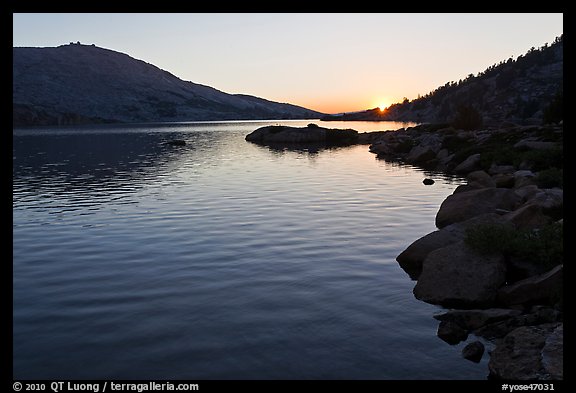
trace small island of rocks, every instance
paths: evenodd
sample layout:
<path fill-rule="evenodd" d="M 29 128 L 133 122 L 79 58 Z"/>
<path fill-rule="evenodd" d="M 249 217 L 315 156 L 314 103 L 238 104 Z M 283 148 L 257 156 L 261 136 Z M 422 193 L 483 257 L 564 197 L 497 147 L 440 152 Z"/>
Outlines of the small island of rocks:
<path fill-rule="evenodd" d="M 306 127 L 294 127 L 279 125 L 265 126 L 257 129 L 245 137 L 246 140 L 251 142 L 268 145 L 283 144 L 289 145 L 296 144 L 320 144 L 329 146 L 334 145 L 349 145 L 357 143 L 359 138 L 359 134 L 356 130 L 348 129 L 332 129 L 321 127 L 313 123 L 309 123 Z"/>

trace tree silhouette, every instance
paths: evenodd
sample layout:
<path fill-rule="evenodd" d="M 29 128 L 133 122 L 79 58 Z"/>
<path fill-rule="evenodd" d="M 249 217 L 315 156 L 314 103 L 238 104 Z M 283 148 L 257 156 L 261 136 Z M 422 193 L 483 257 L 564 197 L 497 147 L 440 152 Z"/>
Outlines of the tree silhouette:
<path fill-rule="evenodd" d="M 482 116 L 479 111 L 470 105 L 460 105 L 457 109 L 452 125 L 456 128 L 467 130 L 477 129 L 481 127 L 483 122 L 482 120 Z"/>

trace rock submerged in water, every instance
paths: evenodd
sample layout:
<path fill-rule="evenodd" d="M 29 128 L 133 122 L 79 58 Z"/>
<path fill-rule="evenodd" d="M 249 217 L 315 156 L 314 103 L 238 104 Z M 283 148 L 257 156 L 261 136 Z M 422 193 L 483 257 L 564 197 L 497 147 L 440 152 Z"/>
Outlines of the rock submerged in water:
<path fill-rule="evenodd" d="M 187 143 L 183 140 L 175 139 L 174 140 L 170 140 L 163 143 L 170 146 L 185 146 L 186 144 Z"/>
<path fill-rule="evenodd" d="M 450 321 L 441 321 L 438 327 L 437 336 L 448 344 L 453 345 L 457 344 L 462 341 L 466 340 L 468 336 L 468 332 L 457 324 Z"/>
<path fill-rule="evenodd" d="M 485 349 L 484 345 L 479 341 L 475 341 L 468 344 L 463 348 L 462 352 L 462 356 L 466 359 L 476 363 L 480 362 L 484 353 Z"/>
<path fill-rule="evenodd" d="M 426 178 L 423 180 L 423 184 L 426 185 L 431 185 L 435 183 L 434 179 Z"/>
<path fill-rule="evenodd" d="M 358 139 L 358 131 L 350 129 L 330 129 L 318 126 L 312 123 L 305 127 L 294 127 L 278 125 L 267 126 L 259 128 L 246 136 L 245 139 L 250 142 L 265 144 L 304 144 L 308 143 L 317 144 L 340 145 L 347 145 L 357 143 Z"/>

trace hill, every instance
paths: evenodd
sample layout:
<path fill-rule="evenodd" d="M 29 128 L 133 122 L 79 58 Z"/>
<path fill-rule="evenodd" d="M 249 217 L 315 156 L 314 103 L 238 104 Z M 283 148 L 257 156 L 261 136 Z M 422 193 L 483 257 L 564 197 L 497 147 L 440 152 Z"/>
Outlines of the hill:
<path fill-rule="evenodd" d="M 550 119 L 551 104 L 557 104 L 555 109 L 560 109 L 563 98 L 563 36 L 559 36 L 551 45 L 545 45 L 539 49 L 533 48 L 515 60 L 511 58 L 489 67 L 476 75 L 470 74 L 464 80 L 448 82 L 429 93 L 411 101 L 406 99 L 401 103 L 394 104 L 382 111 L 378 108 L 349 114 L 324 116 L 321 120 L 380 120 L 409 121 L 433 123 L 449 123 L 467 118 L 469 123 L 474 117 L 477 124 L 496 125 L 506 121 L 522 124 L 540 124 Z"/>
<path fill-rule="evenodd" d="M 71 43 L 57 47 L 35 48 L 13 47 L 13 126 L 95 123 L 186 121 L 220 120 L 318 118 L 324 114 L 294 105 L 274 102 L 248 95 L 228 94 L 211 87 L 182 80 L 172 74 L 153 65 L 119 52 L 94 46 Z"/>

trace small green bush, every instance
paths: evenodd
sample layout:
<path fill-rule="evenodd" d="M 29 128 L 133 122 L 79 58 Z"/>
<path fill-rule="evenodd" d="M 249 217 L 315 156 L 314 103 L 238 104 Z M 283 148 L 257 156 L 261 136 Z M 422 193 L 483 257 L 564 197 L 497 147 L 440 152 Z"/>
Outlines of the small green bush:
<path fill-rule="evenodd" d="M 481 254 L 502 254 L 506 257 L 516 257 L 521 258 L 529 262 L 542 264 L 547 267 L 552 267 L 563 262 L 563 225 L 554 223 L 538 229 L 530 230 L 522 230 L 516 229 L 511 226 L 492 224 L 481 224 L 467 229 L 464 241 L 471 248 Z"/>
<path fill-rule="evenodd" d="M 532 166 L 533 170 L 544 170 L 552 167 L 563 168 L 563 151 L 562 147 L 559 147 L 555 149 L 545 150 L 530 150 L 523 153 L 523 159 L 527 161 Z"/>
<path fill-rule="evenodd" d="M 551 168 L 542 170 L 543 171 L 538 172 L 535 178 L 536 185 L 540 188 L 551 188 L 556 187 L 563 188 L 563 170 L 555 167 Z"/>

